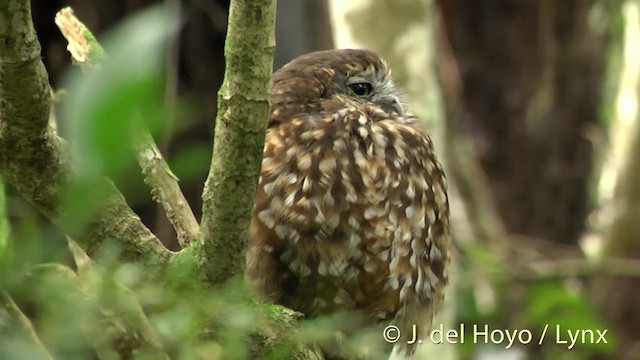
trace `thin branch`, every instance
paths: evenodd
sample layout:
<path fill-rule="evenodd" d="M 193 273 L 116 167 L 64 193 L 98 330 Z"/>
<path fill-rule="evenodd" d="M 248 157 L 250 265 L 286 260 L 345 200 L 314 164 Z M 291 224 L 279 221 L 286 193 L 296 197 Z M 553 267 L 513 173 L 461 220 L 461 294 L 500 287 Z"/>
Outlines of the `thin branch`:
<path fill-rule="evenodd" d="M 69 237 L 67 237 L 67 242 L 69 250 L 73 258 L 76 265 L 77 271 L 80 274 L 86 273 L 91 268 L 93 264 L 92 260 L 77 243 L 76 241 Z"/>
<path fill-rule="evenodd" d="M 49 117 L 51 106 L 51 91 L 46 70 L 41 60 L 40 47 L 31 19 L 30 2 L 26 0 L 0 1 L 0 81 L 0 171 L 7 182 L 11 184 L 42 213 L 69 235 L 79 240 L 89 255 L 95 253 L 107 238 L 120 241 L 123 258 L 143 261 L 150 265 L 164 265 L 171 254 L 142 223 L 139 218 L 129 207 L 123 197 L 110 180 L 101 178 L 95 188 L 101 191 L 99 196 L 92 199 L 98 210 L 93 214 L 88 225 L 80 229 L 61 204 L 63 193 L 73 179 L 74 171 L 70 157 L 68 145 L 49 125 Z"/>
<path fill-rule="evenodd" d="M 541 261 L 525 264 L 514 272 L 511 277 L 517 280 L 532 281 L 539 281 L 553 279 L 561 279 L 579 277 L 592 277 L 597 276 L 620 277 L 627 277 L 640 278 L 640 260 L 635 259 L 615 258 L 611 258 L 601 259 L 596 261 L 584 258 L 574 258 L 572 259 L 563 259 L 547 261 Z"/>
<path fill-rule="evenodd" d="M 39 352 L 43 359 L 49 359 L 53 360 L 54 359 L 40 340 L 30 320 L 20 309 L 14 301 L 6 292 L 2 291 L 0 294 L 0 302 L 9 314 L 16 322 L 24 333 L 32 342 L 35 346 L 36 350 Z"/>
<path fill-rule="evenodd" d="M 151 189 L 152 198 L 164 207 L 167 217 L 175 229 L 179 243 L 183 248 L 196 240 L 199 229 L 199 225 L 186 199 L 180 189 L 177 178 L 171 171 L 149 132 L 147 128 L 141 127 L 137 130 L 136 147 L 136 156 L 143 173 L 145 182 Z M 56 23 L 69 43 L 68 48 L 75 63 L 86 69 L 95 67 L 96 60 L 100 60 L 96 54 L 104 56 L 104 50 L 84 24 L 75 17 L 71 8 L 63 8 L 56 16 Z"/>
<path fill-rule="evenodd" d="M 167 217 L 173 226 L 176 232 L 179 244 L 184 248 L 196 241 L 199 230 L 199 225 L 186 199 L 180 189 L 178 183 L 178 179 L 172 172 L 163 157 L 148 131 L 145 129 L 140 131 L 136 147 L 136 157 L 141 168 L 145 183 L 151 188 L 152 198 L 164 207 Z"/>
<path fill-rule="evenodd" d="M 210 283 L 221 283 L 242 271 L 257 182 L 260 171 L 269 107 L 272 66 L 275 43 L 274 29 L 275 25 L 275 0 L 233 0 L 230 5 L 229 22 L 225 48 L 226 67 L 224 81 L 218 95 L 218 109 L 216 121 L 212 163 L 202 196 L 203 202 L 201 229 L 203 243 L 199 260 L 203 274 Z"/>
<path fill-rule="evenodd" d="M 67 41 L 68 42 L 67 49 L 70 52 L 72 61 L 77 65 L 85 69 L 94 67 L 105 55 L 103 49 L 95 39 L 95 38 L 83 23 L 79 21 L 69 6 L 60 10 L 56 15 L 54 21 Z"/>

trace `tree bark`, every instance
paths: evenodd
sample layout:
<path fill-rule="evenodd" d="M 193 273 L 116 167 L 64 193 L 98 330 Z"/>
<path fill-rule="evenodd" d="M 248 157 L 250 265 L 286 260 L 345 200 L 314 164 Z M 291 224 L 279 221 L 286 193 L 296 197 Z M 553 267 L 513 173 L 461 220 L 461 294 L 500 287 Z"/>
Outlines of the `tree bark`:
<path fill-rule="evenodd" d="M 224 81 L 219 93 L 212 162 L 202 195 L 203 205 L 201 226 L 202 248 L 199 257 L 202 272 L 210 284 L 220 283 L 242 272 L 251 216 L 262 158 L 269 108 L 273 54 L 275 49 L 275 2 L 270 0 L 236 0 L 231 3 L 227 36 L 225 47 L 226 68 Z"/>

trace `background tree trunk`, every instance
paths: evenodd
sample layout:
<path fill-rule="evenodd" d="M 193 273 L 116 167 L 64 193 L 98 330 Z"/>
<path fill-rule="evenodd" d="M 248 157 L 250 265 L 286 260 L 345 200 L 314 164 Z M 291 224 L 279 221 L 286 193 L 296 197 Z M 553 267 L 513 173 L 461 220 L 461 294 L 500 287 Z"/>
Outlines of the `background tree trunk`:
<path fill-rule="evenodd" d="M 441 17 L 439 31 L 446 40 L 456 61 L 460 86 L 459 99 L 452 101 L 459 107 L 448 111 L 455 116 L 448 119 L 452 131 L 466 133 L 472 140 L 475 153 L 488 178 L 491 192 L 508 231 L 523 235 L 562 243 L 575 244 L 585 227 L 585 218 L 589 210 L 588 181 L 592 166 L 592 148 L 586 134 L 597 126 L 604 82 L 606 36 L 588 23 L 595 5 L 605 6 L 595 0 L 540 1 L 524 1 L 494 0 L 479 2 L 456 0 L 437 0 Z"/>
<path fill-rule="evenodd" d="M 601 178 L 599 191 L 603 224 L 601 234 L 604 245 L 603 258 L 626 258 L 631 261 L 640 259 L 640 161 L 640 116 L 637 109 L 637 104 L 640 97 L 640 66 L 637 49 L 637 44 L 640 33 L 640 1 L 625 1 L 620 16 L 624 24 L 624 45 L 619 78 L 618 101 L 631 100 L 636 106 L 618 106 L 616 110 L 616 121 L 610 128 L 610 148 L 605 161 L 605 169 Z M 618 344 L 612 358 L 624 360 L 638 359 L 640 355 L 640 312 L 636 301 L 640 295 L 640 279 L 636 277 L 617 277 L 615 278 L 602 278 L 595 281 L 591 290 L 594 297 L 598 303 L 599 309 L 611 331 L 617 338 Z"/>

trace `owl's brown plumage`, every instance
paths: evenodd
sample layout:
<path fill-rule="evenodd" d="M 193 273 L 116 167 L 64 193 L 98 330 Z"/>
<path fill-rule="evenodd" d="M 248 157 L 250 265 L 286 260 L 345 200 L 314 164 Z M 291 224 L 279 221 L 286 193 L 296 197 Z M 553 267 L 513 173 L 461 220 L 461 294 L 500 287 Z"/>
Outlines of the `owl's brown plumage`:
<path fill-rule="evenodd" d="M 428 135 L 417 127 L 415 117 L 405 114 L 396 94 L 387 64 L 370 50 L 331 50 L 312 53 L 299 57 L 283 67 L 273 77 L 272 106 L 253 218 L 246 267 L 246 276 L 251 289 L 262 300 L 280 304 L 311 316 L 345 310 L 359 310 L 374 322 L 390 322 L 396 324 L 405 336 L 411 336 L 411 324 L 428 324 L 443 298 L 450 244 L 448 203 L 445 178 Z"/>

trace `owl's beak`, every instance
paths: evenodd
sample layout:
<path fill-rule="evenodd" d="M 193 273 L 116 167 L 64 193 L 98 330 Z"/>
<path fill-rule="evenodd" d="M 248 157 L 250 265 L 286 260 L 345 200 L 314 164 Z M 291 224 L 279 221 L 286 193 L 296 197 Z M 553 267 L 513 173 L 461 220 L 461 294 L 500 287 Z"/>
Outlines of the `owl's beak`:
<path fill-rule="evenodd" d="M 384 110 L 389 111 L 395 112 L 399 115 L 403 115 L 403 108 L 401 103 L 397 97 L 392 95 L 385 95 L 387 96 L 382 96 L 377 99 L 376 103 L 378 103 Z"/>

